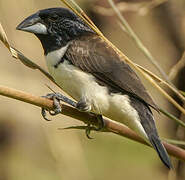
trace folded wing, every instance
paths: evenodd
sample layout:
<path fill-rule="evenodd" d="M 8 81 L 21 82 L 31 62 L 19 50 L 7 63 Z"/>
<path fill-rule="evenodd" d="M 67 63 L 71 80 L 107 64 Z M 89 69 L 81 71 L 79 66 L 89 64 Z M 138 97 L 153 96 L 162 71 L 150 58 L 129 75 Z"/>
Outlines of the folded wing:
<path fill-rule="evenodd" d="M 155 104 L 138 77 L 134 71 L 130 67 L 127 63 L 120 59 L 119 55 L 103 40 L 99 36 L 90 34 L 92 35 L 86 36 L 82 36 L 74 41 L 72 41 L 66 53 L 66 58 L 73 64 L 81 69 L 86 72 L 93 74 L 96 78 L 98 83 L 102 85 L 108 85 L 111 92 L 127 94 L 138 99 L 144 103 L 152 107 L 157 110 L 159 110 Z"/>

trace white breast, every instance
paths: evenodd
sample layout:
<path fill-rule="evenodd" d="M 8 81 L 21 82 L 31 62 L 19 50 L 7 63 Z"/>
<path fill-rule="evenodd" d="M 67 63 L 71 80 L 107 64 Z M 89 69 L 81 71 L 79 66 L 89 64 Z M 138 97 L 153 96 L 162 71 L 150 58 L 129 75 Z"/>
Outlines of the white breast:
<path fill-rule="evenodd" d="M 65 92 L 78 101 L 82 98 L 84 98 L 91 102 L 93 111 L 100 113 L 106 109 L 108 108 L 108 100 L 107 95 L 108 97 L 108 91 L 106 87 L 101 86 L 97 84 L 94 78 L 91 74 L 83 72 L 83 71 L 73 65 L 72 65 L 66 60 L 58 65 L 57 69 L 54 66 L 61 58 L 63 56 L 67 49 L 67 47 L 64 47 L 60 49 L 50 53 L 46 56 L 46 61 L 48 68 L 49 72 L 51 75 L 55 80 L 62 88 Z"/>
<path fill-rule="evenodd" d="M 53 66 L 59 62 L 65 53 L 69 45 L 68 43 L 67 45 L 57 50 L 51 52 L 47 54 L 46 58 L 45 56 L 46 60 L 46 63 L 49 69 L 52 65 Z"/>
<path fill-rule="evenodd" d="M 140 122 L 140 118 L 138 113 L 131 105 L 130 100 L 128 95 L 124 95 L 113 93 L 109 98 L 110 108 L 104 115 L 109 118 L 119 122 L 123 123 L 127 126 L 132 129 L 136 132 L 148 142 L 148 137 L 145 132 L 145 131 Z"/>

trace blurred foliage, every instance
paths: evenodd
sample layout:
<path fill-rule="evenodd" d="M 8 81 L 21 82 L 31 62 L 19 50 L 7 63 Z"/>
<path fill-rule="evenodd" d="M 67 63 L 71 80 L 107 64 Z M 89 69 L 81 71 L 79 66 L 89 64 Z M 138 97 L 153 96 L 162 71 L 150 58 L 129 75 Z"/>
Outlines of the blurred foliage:
<path fill-rule="evenodd" d="M 90 141 L 85 137 L 84 132 L 72 130 L 66 130 L 60 131 L 56 128 L 80 124 L 64 116 L 54 117 L 52 122 L 45 122 L 41 117 L 39 109 L 27 104 L 2 97 L 0 97 L 0 162 L 0 180 L 44 179 L 45 180 L 79 179 L 83 180 L 115 179 L 120 180 L 124 178 L 135 179 L 141 177 L 143 179 L 156 179 L 161 180 L 166 179 L 168 175 L 166 169 L 160 161 L 155 151 L 147 147 L 121 137 L 106 133 L 95 133 L 91 135 L 96 138 Z M 44 0 L 40 1 L 32 0 L 26 1 L 0 0 L 0 19 L 6 31 L 11 44 L 21 50 L 27 56 L 46 69 L 42 49 L 37 39 L 32 35 L 16 31 L 15 28 L 24 18 L 40 9 L 51 7 L 62 6 L 61 2 L 57 0 Z M 124 13 L 126 18 L 140 38 L 156 58 L 165 72 L 169 72 L 171 67 L 175 64 L 180 57 L 176 46 L 169 35 L 167 30 L 160 22 L 164 15 L 160 13 L 160 8 L 156 7 L 144 16 L 129 12 Z M 60 90 L 39 73 L 27 68 L 11 57 L 6 48 L 0 43 L 1 60 L 0 65 L 1 69 L 0 74 L 0 80 L 1 84 L 19 89 L 38 95 L 43 95 L 47 93 L 49 89 L 44 84 L 49 84 L 55 91 Z M 128 37 L 116 25 L 114 17 L 101 16 L 92 10 L 95 5 L 109 7 L 106 0 L 97 1 L 89 0 L 78 0 L 77 2 L 82 7 L 108 38 L 135 62 L 145 67 L 158 74 L 156 71 Z M 155 114 L 159 131 L 162 136 L 169 137 L 173 137 L 172 133 L 173 129 L 168 119 L 156 113 Z M 176 113 L 168 103 L 157 92 L 154 88 L 150 87 L 148 83 L 144 81 L 147 88 L 154 98 L 157 104 L 171 112 Z M 185 6 L 183 0 L 179 0 L 176 7 L 181 13 L 181 8 Z M 178 23 L 178 27 L 184 27 L 185 19 L 179 22 L 179 17 L 177 14 Z"/>

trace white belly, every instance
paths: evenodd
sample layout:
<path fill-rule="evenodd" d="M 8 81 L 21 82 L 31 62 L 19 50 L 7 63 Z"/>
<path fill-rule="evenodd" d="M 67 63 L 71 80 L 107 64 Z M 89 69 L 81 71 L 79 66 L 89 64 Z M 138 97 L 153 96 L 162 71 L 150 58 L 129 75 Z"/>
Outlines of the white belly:
<path fill-rule="evenodd" d="M 64 91 L 76 100 L 78 101 L 82 98 L 87 99 L 91 104 L 92 111 L 97 113 L 101 113 L 107 109 L 108 109 L 109 104 L 108 99 L 108 92 L 106 87 L 101 86 L 96 83 L 93 76 L 89 74 L 84 72 L 79 69 L 68 63 L 68 61 L 65 61 L 62 63 L 56 68 L 52 66 L 48 66 L 48 69 L 50 74 Z"/>
<path fill-rule="evenodd" d="M 113 120 L 123 123 L 135 131 L 147 140 L 146 134 L 140 122 L 139 116 L 136 110 L 130 105 L 128 95 L 113 94 L 109 95 L 106 87 L 101 86 L 96 83 L 92 75 L 83 72 L 66 61 L 62 63 L 56 68 L 52 67 L 48 67 L 50 73 L 55 80 L 62 88 L 65 92 L 78 101 L 83 97 L 88 100 L 91 104 L 91 111 L 98 114 L 101 114 Z"/>
<path fill-rule="evenodd" d="M 115 94 L 109 94 L 107 88 L 99 85 L 91 74 L 86 73 L 82 71 L 78 68 L 70 64 L 66 60 L 62 63 L 60 63 L 56 69 L 52 64 L 56 64 L 57 60 L 51 55 L 47 57 L 46 56 L 46 60 L 49 72 L 54 79 L 57 83 L 65 92 L 78 101 L 82 98 L 86 99 L 91 105 L 91 111 L 98 114 L 101 114 L 111 119 L 122 123 L 126 125 L 135 131 L 139 134 L 146 140 L 148 139 L 146 134 L 140 122 L 139 116 L 136 110 L 131 106 L 129 98 L 127 95 Z"/>

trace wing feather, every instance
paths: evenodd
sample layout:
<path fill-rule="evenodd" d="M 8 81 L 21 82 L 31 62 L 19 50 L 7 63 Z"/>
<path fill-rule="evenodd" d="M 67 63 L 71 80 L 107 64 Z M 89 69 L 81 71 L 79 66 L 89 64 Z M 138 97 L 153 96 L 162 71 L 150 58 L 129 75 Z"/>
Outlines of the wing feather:
<path fill-rule="evenodd" d="M 135 72 L 131 69 L 129 65 L 122 60 L 120 58 L 116 52 L 104 41 L 97 35 L 91 35 L 87 36 L 83 36 L 79 38 L 72 41 L 66 53 L 66 57 L 76 66 L 82 70 L 89 73 L 93 74 L 101 85 L 108 85 L 113 92 L 115 92 L 127 94 L 138 99 L 144 103 L 152 107 L 157 110 L 159 109 L 155 104 L 138 77 Z"/>

